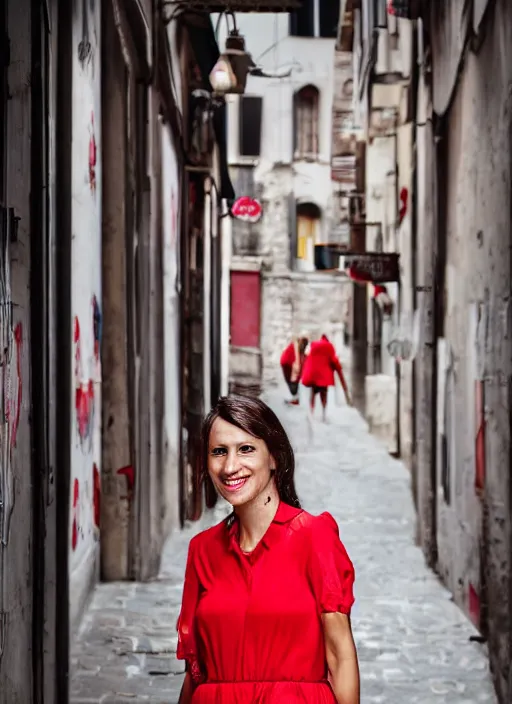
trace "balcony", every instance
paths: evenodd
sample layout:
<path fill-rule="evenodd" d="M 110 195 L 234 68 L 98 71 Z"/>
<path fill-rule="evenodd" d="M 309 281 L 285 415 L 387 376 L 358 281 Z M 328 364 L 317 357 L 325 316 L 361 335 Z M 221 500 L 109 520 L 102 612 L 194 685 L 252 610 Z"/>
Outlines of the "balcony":
<path fill-rule="evenodd" d="M 205 11 L 211 13 L 219 13 L 227 10 L 233 12 L 260 12 L 275 13 L 288 12 L 300 9 L 303 4 L 303 0 L 225 0 L 223 3 L 222 0 L 187 0 L 187 10 L 192 10 Z"/>

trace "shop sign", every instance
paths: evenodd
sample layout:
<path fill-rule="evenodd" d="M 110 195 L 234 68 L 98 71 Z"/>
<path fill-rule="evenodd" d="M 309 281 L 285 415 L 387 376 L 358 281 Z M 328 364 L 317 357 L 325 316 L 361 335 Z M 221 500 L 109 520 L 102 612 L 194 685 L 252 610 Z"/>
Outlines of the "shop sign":
<path fill-rule="evenodd" d="M 345 266 L 348 270 L 349 275 L 357 281 L 378 284 L 390 282 L 397 282 L 399 279 L 399 254 L 395 253 L 366 253 L 362 254 L 344 254 Z"/>
<path fill-rule="evenodd" d="M 262 207 L 258 200 L 251 198 L 247 196 L 243 196 L 236 200 L 231 209 L 231 213 L 233 217 L 244 222 L 255 223 L 259 221 L 262 215 Z"/>

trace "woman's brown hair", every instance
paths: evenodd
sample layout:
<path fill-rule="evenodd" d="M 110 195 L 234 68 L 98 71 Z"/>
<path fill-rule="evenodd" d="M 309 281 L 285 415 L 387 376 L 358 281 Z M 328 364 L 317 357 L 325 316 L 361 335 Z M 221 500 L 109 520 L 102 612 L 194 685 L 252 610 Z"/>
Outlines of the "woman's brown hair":
<path fill-rule="evenodd" d="M 234 395 L 220 398 L 214 407 L 205 418 L 202 426 L 200 454 L 201 469 L 204 476 L 208 473 L 208 455 L 209 437 L 214 421 L 219 418 L 243 430 L 253 436 L 264 441 L 275 462 L 275 480 L 278 493 L 281 501 L 295 507 L 300 508 L 300 503 L 296 491 L 294 481 L 295 462 L 294 453 L 287 434 L 278 418 L 268 405 L 258 398 Z"/>

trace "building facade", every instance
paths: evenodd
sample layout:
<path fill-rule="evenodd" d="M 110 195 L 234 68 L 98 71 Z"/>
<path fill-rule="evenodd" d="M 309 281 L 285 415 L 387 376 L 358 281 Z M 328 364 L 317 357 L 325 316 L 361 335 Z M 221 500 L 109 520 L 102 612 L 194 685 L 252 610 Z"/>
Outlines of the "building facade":
<path fill-rule="evenodd" d="M 234 196 L 227 168 L 224 106 L 212 104 L 209 74 L 220 55 L 210 17 L 205 11 L 173 13 L 150 0 L 4 3 L 0 21 L 3 49 L 0 53 L 0 198 L 2 347 L 2 459 L 0 477 L 0 700 L 8 702 L 68 702 L 69 648 L 97 580 L 147 580 L 157 575 L 162 546 L 168 534 L 215 503 L 215 494 L 202 483 L 194 452 L 199 420 L 220 394 L 222 359 L 219 330 L 221 268 L 220 217 L 224 201 Z"/>
<path fill-rule="evenodd" d="M 360 384 L 364 386 L 364 413 L 374 434 L 384 441 L 390 452 L 399 454 L 409 462 L 414 452 L 412 419 L 413 389 L 412 348 L 415 332 L 412 233 L 411 181 L 413 173 L 413 130 L 411 86 L 413 31 L 411 22 L 387 13 L 386 3 L 349 3 L 343 3 L 338 50 L 351 54 L 354 86 L 353 95 L 354 122 L 365 138 L 364 157 L 358 162 L 358 177 L 363 192 L 358 196 L 362 222 L 361 244 L 366 252 L 398 254 L 400 279 L 375 288 L 370 281 L 366 287 L 366 301 L 356 311 L 365 332 L 365 345 L 361 344 L 356 354 L 360 359 Z M 396 362 L 398 356 L 402 362 L 398 369 Z"/>
<path fill-rule="evenodd" d="M 281 352 L 294 336 L 305 330 L 313 337 L 324 332 L 333 337 L 337 347 L 342 343 L 350 287 L 339 271 L 327 245 L 340 241 L 340 205 L 331 171 L 333 91 L 333 62 L 338 12 L 337 3 L 307 2 L 299 13 L 250 16 L 237 16 L 238 27 L 254 60 L 272 78 L 249 76 L 244 96 L 228 96 L 228 157 L 235 194 L 257 199 L 262 205 L 263 216 L 257 223 L 231 221 L 232 250 L 231 271 L 230 388 L 257 393 L 262 386 L 277 383 L 281 375 L 279 360 Z"/>
<path fill-rule="evenodd" d="M 366 131 L 366 207 L 383 226 L 383 240 L 400 254 L 400 281 L 395 302 L 396 330 L 386 346 L 389 355 L 397 364 L 397 448 L 411 467 L 413 491 L 418 513 L 417 534 L 428 564 L 440 574 L 457 602 L 488 642 L 491 666 L 499 702 L 509 702 L 512 694 L 511 646 L 512 546 L 510 459 L 510 238 L 511 164 L 509 85 L 511 80 L 510 41 L 512 23 L 509 3 L 473 2 L 452 2 L 449 10 L 435 2 L 356 2 L 345 0 L 341 4 L 339 48 L 353 51 L 360 117 Z M 366 239 L 367 248 L 376 246 Z"/>

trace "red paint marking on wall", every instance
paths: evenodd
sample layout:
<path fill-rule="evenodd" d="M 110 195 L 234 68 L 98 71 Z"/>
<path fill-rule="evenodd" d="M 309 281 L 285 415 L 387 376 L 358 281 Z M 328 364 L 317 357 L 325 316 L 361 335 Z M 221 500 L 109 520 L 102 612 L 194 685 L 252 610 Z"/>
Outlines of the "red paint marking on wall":
<path fill-rule="evenodd" d="M 75 396 L 75 407 L 77 419 L 78 434 L 82 443 L 92 437 L 92 427 L 94 415 L 95 396 L 94 391 L 94 384 L 92 380 L 83 383 L 76 389 Z"/>
<path fill-rule="evenodd" d="M 72 504 L 73 512 L 72 537 L 72 548 L 75 552 L 78 543 L 79 531 L 79 497 L 80 491 L 78 479 L 75 479 L 73 486 L 73 500 Z"/>
<path fill-rule="evenodd" d="M 92 443 L 92 435 L 95 406 L 95 396 L 94 381 L 91 379 L 83 381 L 82 370 L 81 336 L 79 318 L 75 316 L 74 321 L 74 325 L 73 336 L 75 348 L 75 409 L 77 424 L 77 429 L 81 444 L 83 445 L 87 439 Z"/>
<path fill-rule="evenodd" d="M 400 195 L 399 218 L 399 223 L 401 224 L 407 212 L 408 200 L 408 190 L 405 186 L 400 191 Z"/>
<path fill-rule="evenodd" d="M 74 321 L 73 332 L 73 336 L 75 348 L 75 371 L 74 369 L 75 377 L 75 384 L 80 383 L 81 371 L 81 341 L 80 326 L 79 321 L 77 316 L 75 316 Z"/>
<path fill-rule="evenodd" d="M 132 497 L 134 489 L 135 483 L 135 474 L 134 467 L 131 465 L 124 467 L 117 470 L 117 475 L 126 477 L 128 495 L 125 497 L 121 497 L 130 501 Z"/>
<path fill-rule="evenodd" d="M 96 462 L 93 465 L 93 500 L 94 522 L 96 528 L 99 529 L 100 527 L 101 499 L 101 483 L 100 474 Z"/>
<path fill-rule="evenodd" d="M 474 586 L 470 582 L 468 592 L 468 603 L 469 615 L 472 621 L 477 628 L 481 627 L 480 626 L 480 619 L 481 609 L 480 598 L 478 593 Z"/>

